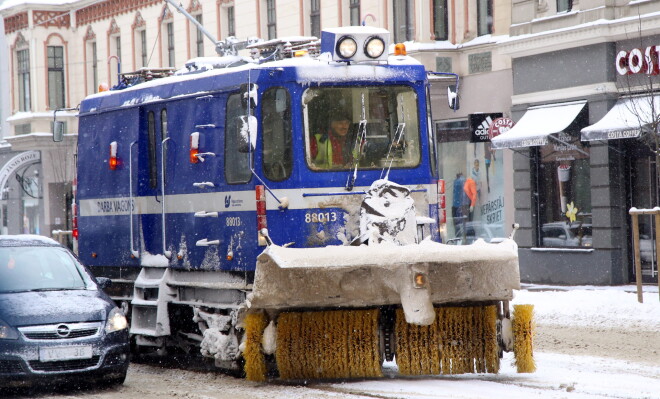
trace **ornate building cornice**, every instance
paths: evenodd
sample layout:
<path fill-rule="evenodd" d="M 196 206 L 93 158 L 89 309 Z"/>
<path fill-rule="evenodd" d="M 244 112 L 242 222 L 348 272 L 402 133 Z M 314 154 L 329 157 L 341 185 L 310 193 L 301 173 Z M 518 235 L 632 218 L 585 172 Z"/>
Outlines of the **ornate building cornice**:
<path fill-rule="evenodd" d="M 157 4 L 162 2 L 162 0 L 108 0 L 102 2 L 93 4 L 89 6 L 76 11 L 76 21 L 79 26 L 85 25 L 97 21 L 114 17 L 126 13 L 135 11 L 145 7 Z"/>

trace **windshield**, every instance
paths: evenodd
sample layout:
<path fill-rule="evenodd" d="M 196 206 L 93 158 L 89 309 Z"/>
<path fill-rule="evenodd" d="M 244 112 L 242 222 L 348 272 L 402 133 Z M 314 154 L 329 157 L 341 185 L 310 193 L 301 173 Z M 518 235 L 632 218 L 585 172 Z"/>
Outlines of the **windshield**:
<path fill-rule="evenodd" d="M 324 87 L 308 89 L 303 95 L 304 125 L 307 142 L 307 161 L 310 168 L 317 170 L 346 170 L 357 166 L 361 169 L 398 168 L 416 167 L 420 162 L 420 148 L 417 97 L 413 89 L 407 86 L 371 87 Z"/>
<path fill-rule="evenodd" d="M 85 289 L 89 280 L 83 277 L 81 269 L 75 260 L 65 249 L 56 247 L 5 247 L 0 249 L 0 293 L 7 292 L 37 291 L 48 290 Z"/>

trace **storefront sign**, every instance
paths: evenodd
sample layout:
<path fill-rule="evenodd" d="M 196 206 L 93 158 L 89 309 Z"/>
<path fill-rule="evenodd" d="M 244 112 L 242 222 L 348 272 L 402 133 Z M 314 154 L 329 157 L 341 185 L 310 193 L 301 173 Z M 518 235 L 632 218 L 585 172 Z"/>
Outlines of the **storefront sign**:
<path fill-rule="evenodd" d="M 512 119 L 504 117 L 502 117 L 494 120 L 489 129 L 488 134 L 491 141 L 495 137 L 499 136 L 499 135 L 507 132 L 513 127 L 514 123 Z"/>
<path fill-rule="evenodd" d="M 489 130 L 494 121 L 495 120 L 502 117 L 504 115 L 501 113 L 482 113 L 478 114 L 469 114 L 470 131 L 471 133 L 470 142 L 474 143 L 485 142 L 490 142 Z"/>
<path fill-rule="evenodd" d="M 19 154 L 10 159 L 0 170 L 0 190 L 4 190 L 4 188 L 11 174 L 15 172 L 22 167 L 29 164 L 40 162 L 40 151 L 27 151 Z"/>
<path fill-rule="evenodd" d="M 660 61 L 659 63 L 660 46 L 649 46 L 643 50 L 635 48 L 628 52 L 623 50 L 618 53 L 616 57 L 616 65 L 617 72 L 621 75 L 626 75 L 642 73 L 649 75 L 656 75 L 660 73 Z"/>

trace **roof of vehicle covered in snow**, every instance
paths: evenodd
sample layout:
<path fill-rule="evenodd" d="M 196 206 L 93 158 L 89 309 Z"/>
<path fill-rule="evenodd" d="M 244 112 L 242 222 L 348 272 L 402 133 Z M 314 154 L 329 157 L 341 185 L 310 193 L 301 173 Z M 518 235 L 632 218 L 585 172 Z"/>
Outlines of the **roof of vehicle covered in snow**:
<path fill-rule="evenodd" d="M 0 247 L 13 247 L 36 246 L 61 246 L 61 244 L 51 238 L 39 235 L 25 234 L 20 235 L 4 235 L 0 236 Z"/>
<path fill-rule="evenodd" d="M 349 64 L 331 61 L 329 54 L 323 54 L 315 59 L 309 56 L 292 58 L 259 64 L 250 63 L 228 68 L 222 57 L 206 57 L 192 61 L 203 67 L 193 72 L 178 71 L 175 75 L 138 84 L 122 90 L 113 90 L 90 95 L 80 105 L 80 115 L 157 102 L 179 97 L 196 97 L 215 92 L 239 87 L 248 81 L 248 72 L 251 83 L 259 84 L 293 82 L 302 84 L 315 85 L 326 83 L 373 82 L 410 83 L 424 81 L 426 77 L 424 66 L 412 57 L 406 56 L 390 56 L 387 63 L 359 63 Z M 224 67 L 212 67 L 213 63 Z"/>

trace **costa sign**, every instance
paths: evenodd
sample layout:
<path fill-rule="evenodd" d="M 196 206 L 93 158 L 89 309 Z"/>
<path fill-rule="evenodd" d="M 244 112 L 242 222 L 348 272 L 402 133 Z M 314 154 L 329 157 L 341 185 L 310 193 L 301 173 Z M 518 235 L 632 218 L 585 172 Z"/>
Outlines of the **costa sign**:
<path fill-rule="evenodd" d="M 494 120 L 490 126 L 488 132 L 489 137 L 491 140 L 495 137 L 499 136 L 499 135 L 507 132 L 513 127 L 514 123 L 510 118 L 502 117 Z"/>
<path fill-rule="evenodd" d="M 621 75 L 626 75 L 642 73 L 649 75 L 656 75 L 660 73 L 660 46 L 650 46 L 643 50 L 637 48 L 633 49 L 628 52 L 623 50 L 618 53 L 616 59 L 616 66 L 617 72 Z"/>

